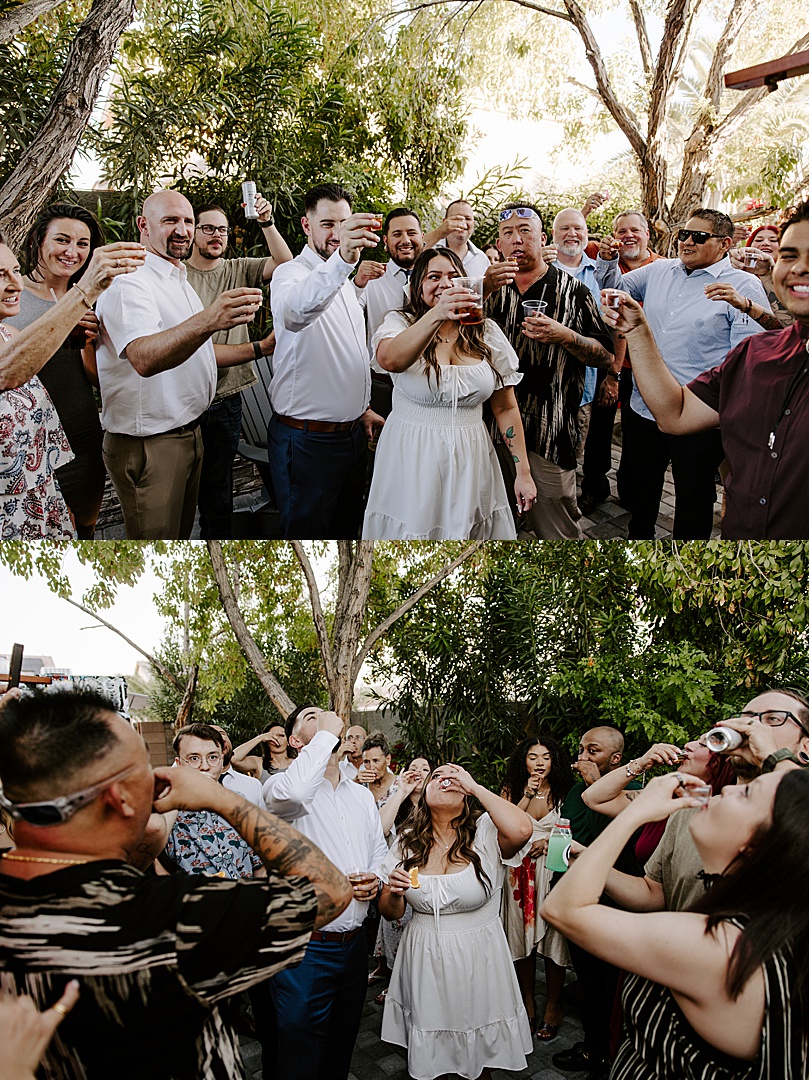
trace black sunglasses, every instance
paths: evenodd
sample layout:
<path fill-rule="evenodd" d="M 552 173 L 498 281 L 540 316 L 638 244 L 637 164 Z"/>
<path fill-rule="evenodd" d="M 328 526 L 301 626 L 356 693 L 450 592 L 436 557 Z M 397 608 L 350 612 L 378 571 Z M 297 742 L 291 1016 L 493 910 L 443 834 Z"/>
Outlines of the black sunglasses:
<path fill-rule="evenodd" d="M 704 244 L 709 238 L 725 238 L 716 234 L 712 234 L 708 232 L 700 230 L 694 230 L 682 228 L 678 230 L 677 237 L 678 241 L 685 242 L 690 236 L 696 244 Z"/>

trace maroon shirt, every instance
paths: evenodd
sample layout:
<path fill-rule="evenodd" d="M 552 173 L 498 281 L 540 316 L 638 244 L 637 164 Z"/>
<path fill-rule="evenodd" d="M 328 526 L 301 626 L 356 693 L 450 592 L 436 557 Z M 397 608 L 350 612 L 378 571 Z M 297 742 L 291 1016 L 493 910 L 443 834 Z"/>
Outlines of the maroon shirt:
<path fill-rule="evenodd" d="M 735 540 L 750 539 L 766 540 L 809 539 L 809 327 L 796 322 L 790 328 L 753 335 L 729 352 L 724 362 L 700 375 L 687 386 L 703 402 L 719 413 L 722 440 L 730 470 L 725 482 L 726 508 L 722 526 L 722 538 Z M 787 404 L 786 399 L 790 386 L 795 386 Z M 772 431 L 776 430 L 773 445 L 769 446 Z M 805 367 L 803 377 L 792 383 Z"/>

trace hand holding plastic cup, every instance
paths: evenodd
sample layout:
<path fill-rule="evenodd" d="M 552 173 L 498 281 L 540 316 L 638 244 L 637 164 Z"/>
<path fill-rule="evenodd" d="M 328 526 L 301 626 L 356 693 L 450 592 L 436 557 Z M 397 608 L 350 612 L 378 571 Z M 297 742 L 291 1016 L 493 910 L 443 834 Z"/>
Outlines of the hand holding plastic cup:
<path fill-rule="evenodd" d="M 474 295 L 470 297 L 469 304 L 461 311 L 459 320 L 462 325 L 475 325 L 483 322 L 483 277 L 474 278 L 460 277 L 454 280 L 453 284 L 459 288 L 466 290 Z"/>
<path fill-rule="evenodd" d="M 757 250 L 753 248 L 744 248 L 742 254 L 743 264 L 746 269 L 754 268 L 759 257 L 759 254 Z"/>

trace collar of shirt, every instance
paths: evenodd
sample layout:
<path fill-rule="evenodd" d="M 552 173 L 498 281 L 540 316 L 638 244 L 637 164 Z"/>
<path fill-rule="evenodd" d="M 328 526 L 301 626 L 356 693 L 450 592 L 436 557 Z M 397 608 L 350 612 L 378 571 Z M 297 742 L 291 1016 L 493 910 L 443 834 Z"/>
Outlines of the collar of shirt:
<path fill-rule="evenodd" d="M 410 275 L 412 271 L 412 267 L 408 268 L 403 267 L 398 264 L 391 258 L 386 265 L 386 274 L 391 277 L 395 278 L 399 282 L 404 282 L 409 281 Z"/>
<path fill-rule="evenodd" d="M 684 265 L 680 259 L 676 259 L 676 267 L 691 278 L 700 273 L 706 273 L 715 278 L 718 278 L 724 270 L 733 269 L 728 256 L 726 256 L 722 259 L 706 267 L 699 268 L 688 273 Z"/>
<path fill-rule="evenodd" d="M 182 262 L 178 267 L 168 259 L 147 250 L 145 258 L 145 265 L 154 273 L 163 278 L 174 278 L 184 285 L 187 279 L 187 270 Z"/>
<path fill-rule="evenodd" d="M 340 253 L 338 248 L 328 259 L 324 259 L 306 243 L 297 257 L 297 259 L 313 269 L 336 257 L 343 266 L 347 268 L 347 276 L 357 268 L 358 263 L 352 264 L 345 261 Z"/>

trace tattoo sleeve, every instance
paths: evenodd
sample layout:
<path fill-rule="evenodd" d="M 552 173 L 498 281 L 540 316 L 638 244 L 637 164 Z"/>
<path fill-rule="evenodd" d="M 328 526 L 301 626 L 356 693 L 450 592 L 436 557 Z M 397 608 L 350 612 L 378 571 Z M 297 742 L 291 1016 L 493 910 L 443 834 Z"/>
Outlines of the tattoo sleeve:
<path fill-rule="evenodd" d="M 573 332 L 573 341 L 564 343 L 563 347 L 574 356 L 589 366 L 600 367 L 609 366 L 614 360 L 614 356 L 603 346 L 594 339 Z"/>
<path fill-rule="evenodd" d="M 284 876 L 298 875 L 306 878 L 314 885 L 318 900 L 317 928 L 331 921 L 349 904 L 353 894 L 346 876 L 335 867 L 318 848 L 294 828 L 268 812 L 240 799 L 223 815 L 257 854 L 268 871 Z"/>
<path fill-rule="evenodd" d="M 753 319 L 753 320 L 766 330 L 779 330 L 784 328 L 781 323 L 772 313 L 763 310 L 761 314 Z"/>

